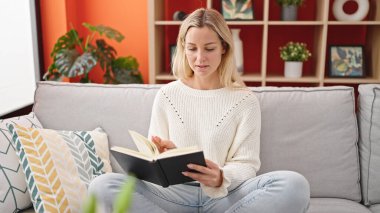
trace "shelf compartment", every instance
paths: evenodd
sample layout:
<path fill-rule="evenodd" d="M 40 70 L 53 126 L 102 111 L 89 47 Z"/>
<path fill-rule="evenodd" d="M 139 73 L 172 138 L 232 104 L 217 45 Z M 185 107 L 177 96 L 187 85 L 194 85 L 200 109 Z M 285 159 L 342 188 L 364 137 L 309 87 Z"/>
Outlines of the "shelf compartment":
<path fill-rule="evenodd" d="M 240 38 L 243 42 L 243 56 L 244 70 L 244 74 L 260 74 L 261 70 L 262 49 L 263 31 L 263 27 L 261 26 L 252 25 L 248 26 L 230 26 L 230 29 L 241 29 L 240 34 Z"/>
<path fill-rule="evenodd" d="M 260 21 L 264 20 L 264 1 L 260 0 L 252 0 L 252 6 L 254 14 L 254 20 L 256 21 Z M 216 9 L 218 11 L 222 14 L 222 7 L 221 0 L 209 0 L 212 1 L 212 8 Z M 250 22 L 248 21 L 241 21 L 244 22 Z"/>
<path fill-rule="evenodd" d="M 323 26 L 269 26 L 268 33 L 267 59 L 266 64 L 267 65 L 266 72 L 268 77 L 275 76 L 283 75 L 284 69 L 284 61 L 280 57 L 280 53 L 279 48 L 284 45 L 290 41 L 297 42 L 302 42 L 307 44 L 307 47 L 312 54 L 312 57 L 307 61 L 303 63 L 303 72 L 302 76 L 307 77 L 316 77 L 320 73 L 322 68 L 317 66 L 319 61 L 322 56 L 319 49 L 322 45 L 322 34 Z"/>
<path fill-rule="evenodd" d="M 380 25 L 368 25 L 370 26 L 362 25 L 332 25 L 328 27 L 328 32 L 326 53 L 325 76 L 328 77 L 330 68 L 330 50 L 331 46 L 342 45 L 359 45 L 363 46 L 364 71 L 366 78 L 377 79 L 378 83 L 380 80 L 380 59 Z"/>
<path fill-rule="evenodd" d="M 323 19 L 323 13 L 324 5 L 327 0 L 308 0 L 304 2 L 304 4 L 298 7 L 298 15 L 297 20 L 302 21 L 322 21 Z M 280 5 L 274 0 L 270 0 L 269 3 L 269 20 L 272 21 L 280 21 L 281 19 L 281 11 L 282 9 Z"/>
<path fill-rule="evenodd" d="M 379 8 L 380 4 L 380 0 L 369 0 L 370 4 L 369 11 L 367 15 L 362 22 L 371 21 L 380 21 L 380 12 Z M 350 14 L 354 13 L 357 9 L 357 3 L 353 1 L 347 1 L 343 6 L 343 10 L 348 14 Z M 336 21 L 336 19 L 333 14 L 333 5 L 334 1 L 332 0 L 329 1 L 328 20 L 331 21 Z"/>

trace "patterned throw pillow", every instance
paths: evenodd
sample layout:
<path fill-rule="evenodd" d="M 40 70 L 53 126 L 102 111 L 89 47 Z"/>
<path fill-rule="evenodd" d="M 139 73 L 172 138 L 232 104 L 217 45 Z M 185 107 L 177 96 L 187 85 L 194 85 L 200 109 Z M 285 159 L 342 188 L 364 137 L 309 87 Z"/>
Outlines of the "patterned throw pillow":
<path fill-rule="evenodd" d="M 107 135 L 99 128 L 93 131 L 59 131 L 47 129 L 26 128 L 21 126 L 9 124 L 7 126 L 12 135 L 12 139 L 27 179 L 28 189 L 30 193 L 34 208 L 36 212 L 80 212 L 84 201 L 87 195 L 87 187 L 91 180 L 97 176 L 105 172 L 111 172 Z"/>
<path fill-rule="evenodd" d="M 32 205 L 29 193 L 26 185 L 25 176 L 23 172 L 13 146 L 11 142 L 11 135 L 6 126 L 6 124 L 11 124 L 22 125 L 27 127 L 42 128 L 41 124 L 36 117 L 33 112 L 23 116 L 0 120 L 0 212 L 16 212 L 31 206 Z"/>

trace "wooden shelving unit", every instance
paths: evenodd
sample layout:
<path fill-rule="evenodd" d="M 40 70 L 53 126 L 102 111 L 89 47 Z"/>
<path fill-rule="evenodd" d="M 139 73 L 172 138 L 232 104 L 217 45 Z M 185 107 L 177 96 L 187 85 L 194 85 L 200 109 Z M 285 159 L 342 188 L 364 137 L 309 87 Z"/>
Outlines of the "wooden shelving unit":
<path fill-rule="evenodd" d="M 270 85 L 305 85 L 315 86 L 371 83 L 380 83 L 380 0 L 372 0 L 369 14 L 364 21 L 336 21 L 331 11 L 333 0 L 306 0 L 306 5 L 299 7 L 299 21 L 281 21 L 279 7 L 274 0 L 253 0 L 255 20 L 249 21 L 226 21 L 230 28 L 240 28 L 246 33 L 241 36 L 243 42 L 245 71 L 242 77 L 245 82 L 263 86 Z M 182 22 L 171 20 L 173 10 L 191 11 L 200 6 L 195 5 L 197 1 L 190 1 L 192 5 L 186 1 L 168 0 L 148 0 L 149 44 L 149 83 L 160 83 L 175 80 L 170 73 L 169 46 L 175 42 L 179 27 Z M 366 77 L 362 78 L 331 78 L 328 73 L 329 53 L 329 45 L 355 44 L 363 45 L 365 53 Z M 283 45 L 288 41 L 299 41 L 306 42 L 313 55 L 310 61 L 304 63 L 303 77 L 296 79 L 290 79 L 283 76 L 283 62 L 279 56 L 278 47 Z M 220 0 L 203 0 L 203 6 L 220 10 Z M 343 34 L 348 31 L 355 35 L 361 33 L 360 37 Z M 342 35 L 339 34 L 342 28 Z"/>

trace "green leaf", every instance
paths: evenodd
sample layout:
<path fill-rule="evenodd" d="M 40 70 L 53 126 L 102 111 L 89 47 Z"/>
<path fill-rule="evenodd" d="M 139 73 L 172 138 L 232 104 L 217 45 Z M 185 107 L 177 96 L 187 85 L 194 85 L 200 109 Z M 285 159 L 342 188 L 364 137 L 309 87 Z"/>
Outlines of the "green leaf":
<path fill-rule="evenodd" d="M 83 212 L 86 213 L 96 213 L 97 210 L 96 197 L 94 194 L 91 194 L 87 199 L 84 205 Z"/>
<path fill-rule="evenodd" d="M 69 50 L 65 49 L 62 50 L 56 54 L 55 61 L 55 65 L 58 71 L 58 72 L 67 77 L 73 77 L 81 75 L 86 74 L 95 66 L 97 62 L 96 57 L 94 57 L 91 53 L 87 52 L 83 53 L 85 54 L 80 55 L 76 49 Z"/>
<path fill-rule="evenodd" d="M 77 43 L 82 41 L 82 39 L 76 39 L 79 37 L 77 31 L 73 29 L 69 31 L 64 35 L 59 38 L 54 46 L 53 50 L 50 55 L 52 57 L 53 57 L 59 52 L 64 49 L 74 49 L 76 44 L 80 46 L 81 45 Z"/>
<path fill-rule="evenodd" d="M 114 213 L 125 213 L 130 208 L 133 196 L 133 194 L 136 182 L 136 178 L 132 176 L 128 176 L 127 181 L 128 182 L 124 183 L 119 194 L 117 196 L 114 203 Z"/>
<path fill-rule="evenodd" d="M 128 57 L 120 57 L 116 59 L 112 62 L 112 70 L 114 78 L 114 83 L 121 84 L 139 83 L 143 83 L 143 79 L 141 73 L 138 69 L 139 65 L 136 58 L 135 58 L 131 56 L 126 56 Z"/>
<path fill-rule="evenodd" d="M 106 37 L 110 39 L 116 40 L 117 42 L 121 42 L 124 38 L 124 36 L 118 31 L 110 27 L 102 25 L 99 25 L 95 26 L 88 23 L 83 23 L 83 26 L 87 28 L 88 29 L 93 32 L 98 32 L 100 36 L 101 35 L 105 34 Z"/>

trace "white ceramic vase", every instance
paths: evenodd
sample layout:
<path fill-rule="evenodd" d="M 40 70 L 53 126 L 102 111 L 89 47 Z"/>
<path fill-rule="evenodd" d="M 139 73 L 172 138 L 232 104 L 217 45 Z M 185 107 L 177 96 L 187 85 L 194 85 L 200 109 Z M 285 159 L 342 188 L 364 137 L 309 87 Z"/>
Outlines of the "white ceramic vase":
<path fill-rule="evenodd" d="M 243 73 L 244 69 L 243 62 L 244 64 L 243 55 L 243 45 L 242 40 L 241 40 L 239 35 L 241 30 L 239 29 L 231 29 L 233 39 L 234 47 L 235 48 L 234 51 L 235 62 L 237 67 L 238 72 L 241 74 Z"/>
<path fill-rule="evenodd" d="M 286 61 L 285 64 L 284 72 L 284 76 L 287 78 L 300 78 L 302 76 L 302 72 L 303 62 L 295 61 Z"/>

